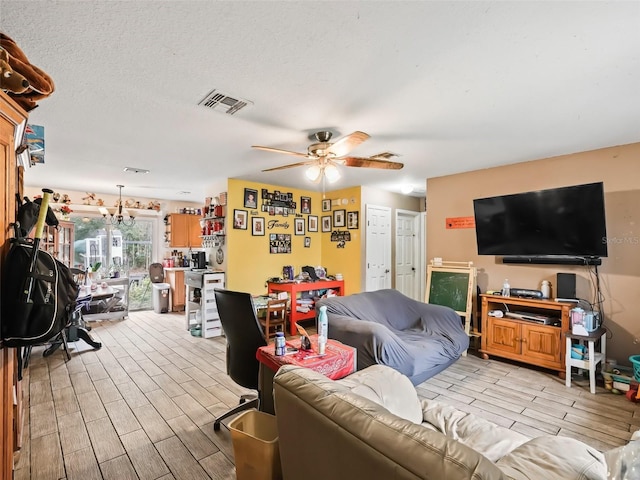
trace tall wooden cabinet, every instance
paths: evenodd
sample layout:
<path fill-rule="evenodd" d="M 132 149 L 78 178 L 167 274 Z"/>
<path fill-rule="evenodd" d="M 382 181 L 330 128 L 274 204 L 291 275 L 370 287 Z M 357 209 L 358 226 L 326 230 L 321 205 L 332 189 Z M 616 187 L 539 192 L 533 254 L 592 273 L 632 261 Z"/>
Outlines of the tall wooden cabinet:
<path fill-rule="evenodd" d="M 570 329 L 569 312 L 574 305 L 570 303 L 534 299 L 511 297 L 505 297 L 485 294 L 481 296 L 482 300 L 482 347 L 480 351 L 485 359 L 492 355 L 559 371 L 559 377 L 564 377 L 565 367 L 565 344 L 562 335 Z M 524 312 L 534 315 L 541 315 L 555 320 L 553 324 L 541 324 L 526 320 L 520 320 L 506 316 L 506 312 Z M 501 311 L 505 316 L 501 318 L 488 315 L 492 311 Z"/>
<path fill-rule="evenodd" d="M 57 259 L 69 267 L 73 267 L 74 255 L 74 223 L 67 221 L 59 221 L 58 228 L 46 226 L 43 232 L 43 237 L 40 244 L 41 249 L 49 252 Z"/>
<path fill-rule="evenodd" d="M 15 152 L 16 146 L 16 137 L 21 141 L 21 134 L 26 124 L 27 116 L 25 112 L 3 92 L 0 90 L 0 163 L 0 178 L 2 203 L 0 210 L 0 274 L 4 268 L 5 260 L 10 244 L 8 239 L 12 236 L 9 224 L 15 221 L 16 213 L 16 205 L 15 194 L 19 193 L 22 197 L 22 190 L 17 168 Z M 20 396 L 21 384 L 17 382 L 15 372 L 16 356 L 15 349 L 0 345 L 0 478 L 7 479 L 12 478 L 14 451 L 20 444 L 21 414 Z M 0 316 L 0 325 L 3 320 Z"/>
<path fill-rule="evenodd" d="M 187 247 L 197 248 L 201 247 L 202 243 L 201 237 L 202 233 L 202 228 L 200 224 L 201 217 L 199 215 L 185 214 L 169 214 L 167 217 L 166 229 L 167 239 L 170 247 L 177 248 L 189 248 Z"/>

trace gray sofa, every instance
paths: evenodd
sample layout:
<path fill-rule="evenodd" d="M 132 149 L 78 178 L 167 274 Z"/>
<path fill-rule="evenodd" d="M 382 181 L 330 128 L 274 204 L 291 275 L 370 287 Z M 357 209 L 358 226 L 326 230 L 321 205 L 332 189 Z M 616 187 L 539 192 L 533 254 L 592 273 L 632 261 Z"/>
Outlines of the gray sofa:
<path fill-rule="evenodd" d="M 450 480 L 602 480 L 607 478 L 607 456 L 579 441 L 568 437 L 546 435 L 532 439 L 435 400 L 420 400 L 411 382 L 394 370 L 384 366 L 373 366 L 337 381 L 333 381 L 314 371 L 296 366 L 282 366 L 275 376 L 274 390 L 281 462 L 284 480 L 373 479 L 414 480 L 419 479 Z M 639 450 L 633 448 L 625 458 L 611 459 L 611 464 L 618 472 L 628 470 Z M 638 478 L 634 476 L 615 475 L 608 477 L 612 480 Z M 626 460 L 626 467 L 618 468 Z"/>
<path fill-rule="evenodd" d="M 359 370 L 375 364 L 387 365 L 407 376 L 416 385 L 436 374 L 454 362 L 469 347 L 469 339 L 464 330 L 460 316 L 451 308 L 418 302 L 393 289 L 385 289 L 372 292 L 365 292 L 343 297 L 332 297 L 319 300 L 317 306 L 326 305 L 329 325 L 329 337 L 357 348 L 357 366 Z"/>

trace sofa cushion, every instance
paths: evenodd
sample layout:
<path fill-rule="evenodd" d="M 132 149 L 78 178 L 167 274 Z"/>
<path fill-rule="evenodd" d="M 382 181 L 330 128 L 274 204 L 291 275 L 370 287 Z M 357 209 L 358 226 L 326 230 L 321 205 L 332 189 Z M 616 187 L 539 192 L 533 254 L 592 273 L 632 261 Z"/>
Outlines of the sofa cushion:
<path fill-rule="evenodd" d="M 571 438 L 559 436 L 541 436 L 533 439 L 518 447 L 495 463 L 508 477 L 519 480 L 536 480 L 540 479 L 551 480 L 567 480 L 571 479 L 584 480 L 603 480 L 607 478 L 607 469 L 603 455 L 598 451 L 579 441 Z"/>
<path fill-rule="evenodd" d="M 519 433 L 496 425 L 484 419 L 433 400 L 422 400 L 424 422 L 432 426 L 445 435 L 466 445 L 482 454 L 492 461 L 496 461 L 510 452 L 516 447 L 526 442 L 529 438 Z"/>
<path fill-rule="evenodd" d="M 383 406 L 391 413 L 414 423 L 421 424 L 423 420 L 422 407 L 417 392 L 408 378 L 395 370 L 381 365 L 375 365 L 355 373 L 336 382 L 346 387 L 352 392 Z"/>

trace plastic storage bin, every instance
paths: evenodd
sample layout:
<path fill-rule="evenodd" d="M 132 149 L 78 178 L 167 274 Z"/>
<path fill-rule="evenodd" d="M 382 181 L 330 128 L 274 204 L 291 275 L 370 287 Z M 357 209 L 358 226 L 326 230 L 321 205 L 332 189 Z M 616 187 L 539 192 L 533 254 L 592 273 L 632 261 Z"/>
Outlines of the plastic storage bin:
<path fill-rule="evenodd" d="M 153 297 L 152 299 L 153 309 L 155 313 L 167 313 L 169 308 L 169 297 L 170 285 L 167 283 L 152 283 L 153 291 Z"/>
<path fill-rule="evenodd" d="M 253 409 L 245 412 L 229 422 L 234 452 L 237 480 L 281 480 L 282 478 L 277 427 L 275 416 Z"/>

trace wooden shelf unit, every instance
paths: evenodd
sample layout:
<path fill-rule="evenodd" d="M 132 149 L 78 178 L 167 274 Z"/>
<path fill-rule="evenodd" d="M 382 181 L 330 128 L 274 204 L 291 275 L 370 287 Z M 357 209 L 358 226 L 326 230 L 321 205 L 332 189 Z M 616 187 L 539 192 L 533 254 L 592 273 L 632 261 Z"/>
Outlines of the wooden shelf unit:
<path fill-rule="evenodd" d="M 41 249 L 50 253 L 58 260 L 68 266 L 73 268 L 74 254 L 74 226 L 73 222 L 67 221 L 60 221 L 57 228 L 45 226 L 40 245 Z"/>
<path fill-rule="evenodd" d="M 563 334 L 570 331 L 570 311 L 575 305 L 571 303 L 534 299 L 482 294 L 482 324 L 481 351 L 484 359 L 488 359 L 490 355 L 509 359 L 558 371 L 562 379 L 565 373 L 565 344 Z M 510 311 L 522 311 L 557 318 L 560 322 L 558 326 L 540 324 L 529 321 L 506 317 L 501 318 L 489 316 L 488 312 L 493 310 Z"/>
<path fill-rule="evenodd" d="M 290 313 L 289 317 L 290 335 L 297 335 L 296 323 L 299 321 L 315 318 L 315 308 L 310 309 L 309 312 L 298 312 L 296 309 L 296 300 L 299 293 L 312 291 L 330 289 L 335 290 L 338 296 L 344 296 L 344 281 L 324 281 L 297 283 L 293 282 L 268 282 L 268 293 L 272 293 L 287 292 L 290 300 Z"/>

